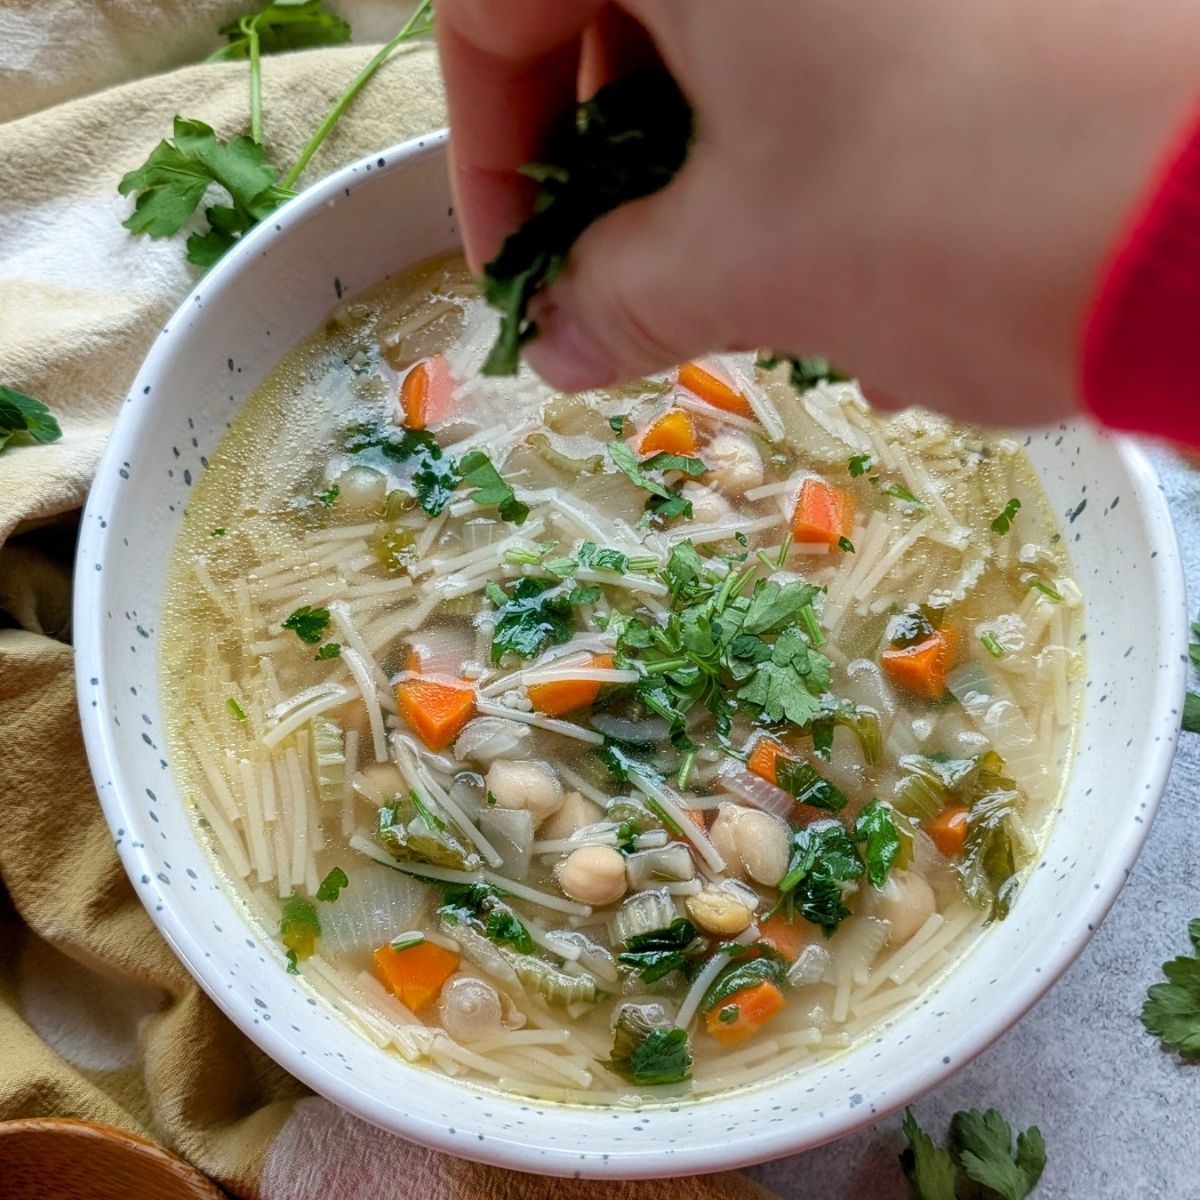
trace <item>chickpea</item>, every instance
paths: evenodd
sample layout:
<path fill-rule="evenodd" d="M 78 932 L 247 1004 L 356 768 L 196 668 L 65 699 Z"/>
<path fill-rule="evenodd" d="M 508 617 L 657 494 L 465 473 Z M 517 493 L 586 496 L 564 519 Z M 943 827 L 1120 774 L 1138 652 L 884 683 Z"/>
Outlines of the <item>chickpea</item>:
<path fill-rule="evenodd" d="M 579 829 L 597 822 L 603 818 L 603 813 L 599 806 L 583 797 L 578 791 L 571 791 L 566 793 L 561 807 L 544 822 L 539 831 L 542 837 L 547 840 L 555 840 L 568 838 Z"/>
<path fill-rule="evenodd" d="M 491 984 L 472 976 L 461 974 L 453 977 L 443 986 L 439 998 L 439 1016 L 442 1027 L 455 1039 L 468 1041 L 503 1032 L 502 1007 L 499 993 Z"/>
<path fill-rule="evenodd" d="M 719 524 L 730 519 L 732 515 L 732 509 L 719 492 L 703 484 L 693 481 L 688 481 L 682 486 L 681 495 L 693 504 L 693 519 L 699 524 Z"/>
<path fill-rule="evenodd" d="M 755 810 L 744 810 L 739 814 L 733 829 L 733 841 L 746 874 L 756 882 L 769 886 L 775 886 L 786 873 L 790 852 L 790 839 L 788 827 L 782 819 L 771 814 Z"/>
<path fill-rule="evenodd" d="M 737 432 L 723 432 L 713 437 L 704 448 L 703 457 L 709 469 L 705 478 L 726 494 L 741 495 L 746 491 L 763 484 L 764 472 L 761 457 L 752 440 L 744 434 Z"/>
<path fill-rule="evenodd" d="M 526 810 L 533 814 L 536 826 L 562 808 L 564 800 L 563 787 L 546 765 L 528 760 L 508 760 L 498 759 L 491 764 L 486 776 L 486 788 L 494 797 L 498 807 L 509 809 Z"/>
<path fill-rule="evenodd" d="M 622 898 L 626 891 L 626 873 L 624 857 L 612 847 L 595 845 L 582 847 L 572 852 L 558 869 L 557 876 L 559 885 L 565 894 L 581 903 L 599 907 L 613 903 Z"/>
<path fill-rule="evenodd" d="M 685 903 L 688 913 L 699 927 L 709 933 L 724 936 L 733 936 L 742 932 L 750 925 L 752 915 L 749 909 L 733 896 L 725 892 L 707 891 L 688 897 Z"/>
<path fill-rule="evenodd" d="M 922 874 L 905 870 L 892 870 L 881 888 L 870 887 L 865 890 L 860 906 L 860 911 L 891 923 L 889 944 L 898 945 L 908 940 L 927 920 L 935 911 L 936 903 L 933 890 Z"/>
<path fill-rule="evenodd" d="M 744 810 L 733 804 L 724 803 L 719 806 L 718 814 L 709 830 L 709 838 L 715 849 L 725 862 L 727 875 L 737 878 L 744 878 L 745 872 L 739 852 L 735 836 L 735 832 L 739 817 Z"/>

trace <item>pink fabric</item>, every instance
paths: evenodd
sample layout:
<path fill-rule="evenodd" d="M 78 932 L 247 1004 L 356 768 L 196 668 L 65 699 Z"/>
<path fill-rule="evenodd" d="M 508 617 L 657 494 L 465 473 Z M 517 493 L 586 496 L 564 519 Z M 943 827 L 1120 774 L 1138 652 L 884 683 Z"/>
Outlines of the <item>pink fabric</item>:
<path fill-rule="evenodd" d="M 1200 112 L 1190 120 L 1118 242 L 1088 320 L 1082 346 L 1081 376 L 1084 404 L 1107 426 L 1158 436 L 1200 448 Z"/>

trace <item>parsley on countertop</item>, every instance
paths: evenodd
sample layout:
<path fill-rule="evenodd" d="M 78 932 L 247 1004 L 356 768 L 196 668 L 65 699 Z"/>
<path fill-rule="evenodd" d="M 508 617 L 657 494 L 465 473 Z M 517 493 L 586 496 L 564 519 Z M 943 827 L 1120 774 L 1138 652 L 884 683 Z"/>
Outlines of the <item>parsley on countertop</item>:
<path fill-rule="evenodd" d="M 1184 1060 L 1200 1062 L 1200 918 L 1191 921 L 1188 928 L 1195 955 L 1180 956 L 1164 964 L 1162 969 L 1167 981 L 1150 986 L 1141 1014 L 1142 1023 L 1148 1031 L 1158 1037 L 1165 1047 L 1176 1050 Z"/>

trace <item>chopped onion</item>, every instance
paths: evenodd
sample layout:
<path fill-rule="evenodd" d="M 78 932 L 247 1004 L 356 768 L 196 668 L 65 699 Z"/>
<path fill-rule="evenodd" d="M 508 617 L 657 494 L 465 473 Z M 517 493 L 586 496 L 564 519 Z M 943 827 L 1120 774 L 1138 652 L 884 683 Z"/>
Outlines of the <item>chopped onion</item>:
<path fill-rule="evenodd" d="M 627 856 L 625 864 L 630 887 L 636 892 L 659 883 L 683 882 L 692 879 L 695 874 L 695 864 L 687 847 L 679 842 L 674 842 L 663 848 L 639 851 Z"/>
<path fill-rule="evenodd" d="M 822 945 L 812 943 L 805 946 L 787 972 L 787 978 L 790 985 L 797 988 L 809 986 L 819 983 L 832 965 L 832 958 L 828 950 Z"/>
<path fill-rule="evenodd" d="M 325 955 L 338 955 L 354 951 L 371 950 L 390 941 L 403 931 L 421 927 L 427 911 L 430 893 L 427 886 L 380 865 L 362 863 L 354 866 L 348 874 L 350 882 L 343 890 L 336 904 L 323 905 L 321 909 L 321 950 Z"/>
<path fill-rule="evenodd" d="M 759 810 L 788 819 L 797 801 L 788 792 L 745 768 L 735 760 L 727 760 L 718 777 L 721 786 Z"/>
<path fill-rule="evenodd" d="M 485 808 L 478 817 L 481 830 L 498 851 L 505 872 L 516 879 L 523 880 L 527 878 L 532 854 L 534 831 L 534 815 L 528 811 L 497 808 Z"/>
<path fill-rule="evenodd" d="M 484 766 L 496 759 L 520 758 L 525 756 L 531 736 L 529 726 L 502 717 L 484 716 L 469 721 L 464 727 L 453 747 L 455 758 L 460 761 L 470 759 Z"/>
<path fill-rule="evenodd" d="M 613 918 L 614 940 L 625 945 L 632 937 L 668 928 L 678 915 L 675 905 L 669 894 L 662 888 L 635 893 L 623 902 Z"/>

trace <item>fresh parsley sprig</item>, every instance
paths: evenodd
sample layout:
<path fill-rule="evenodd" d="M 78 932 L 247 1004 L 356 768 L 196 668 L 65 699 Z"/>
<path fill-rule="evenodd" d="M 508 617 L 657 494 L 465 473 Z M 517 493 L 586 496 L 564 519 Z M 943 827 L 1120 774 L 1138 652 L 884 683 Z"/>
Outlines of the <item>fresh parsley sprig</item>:
<path fill-rule="evenodd" d="M 45 404 L 30 395 L 12 388 L 0 385 L 0 452 L 8 446 L 25 443 L 44 444 L 59 440 L 62 435 L 61 427 Z"/>
<path fill-rule="evenodd" d="M 1012 1127 L 997 1110 L 966 1110 L 955 1113 L 951 1122 L 951 1151 L 939 1147 L 920 1127 L 911 1109 L 906 1109 L 902 1129 L 908 1145 L 899 1158 L 913 1200 L 951 1200 L 980 1194 L 970 1184 L 982 1186 L 986 1195 L 1005 1200 L 1024 1200 L 1034 1191 L 1046 1165 L 1046 1147 L 1037 1125 L 1017 1134 L 1014 1148 Z"/>
<path fill-rule="evenodd" d="M 220 187 L 227 201 L 205 207 L 206 231 L 188 236 L 186 258 L 197 266 L 210 267 L 247 232 L 294 195 L 297 178 L 358 93 L 401 44 L 428 32 L 432 21 L 430 0 L 423 0 L 402 30 L 356 75 L 309 140 L 293 167 L 280 177 L 280 169 L 266 160 L 264 152 L 260 62 L 262 54 L 346 42 L 350 31 L 347 23 L 317 0 L 276 0 L 262 9 L 247 14 L 220 30 L 230 42 L 212 55 L 211 60 L 247 59 L 250 67 L 250 133 L 221 140 L 208 123 L 176 115 L 172 137 L 160 142 L 141 166 L 124 174 L 117 189 L 121 195 L 136 195 L 134 211 L 122 224 L 133 233 L 165 238 L 179 232 L 195 214 L 213 186 Z"/>
<path fill-rule="evenodd" d="M 1184 732 L 1195 733 L 1200 733 L 1200 694 L 1188 690 L 1185 697 L 1181 727 Z M 1192 625 L 1192 636 L 1196 639 L 1189 647 L 1189 657 L 1194 666 L 1200 669 L 1200 620 Z"/>
<path fill-rule="evenodd" d="M 1194 951 L 1194 955 L 1177 957 L 1164 964 L 1162 969 L 1167 981 L 1150 986 L 1141 1014 L 1142 1023 L 1149 1032 L 1158 1037 L 1166 1048 L 1175 1050 L 1187 1061 L 1200 1062 L 1200 917 L 1189 922 L 1188 930 Z"/>

